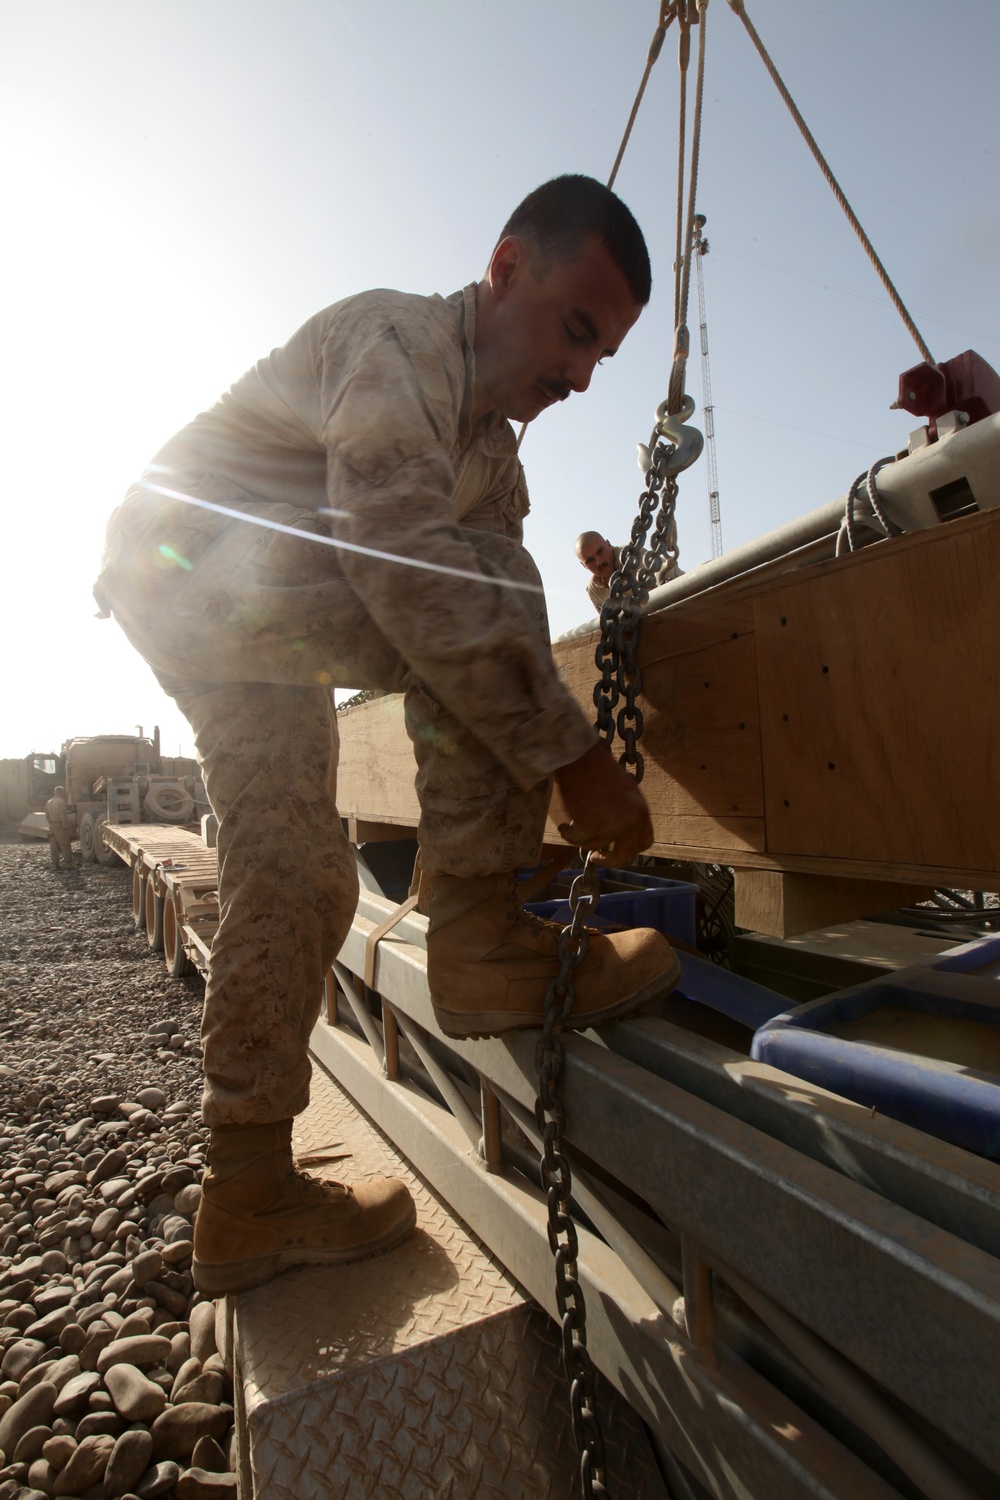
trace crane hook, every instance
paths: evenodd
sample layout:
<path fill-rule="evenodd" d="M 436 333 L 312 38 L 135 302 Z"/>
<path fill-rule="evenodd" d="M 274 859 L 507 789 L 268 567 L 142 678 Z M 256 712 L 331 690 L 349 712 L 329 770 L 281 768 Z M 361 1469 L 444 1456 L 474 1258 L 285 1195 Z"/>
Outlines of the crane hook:
<path fill-rule="evenodd" d="M 656 423 L 649 445 L 638 444 L 638 464 L 645 475 L 654 465 L 663 478 L 674 477 L 692 465 L 703 452 L 704 438 L 701 430 L 687 424 L 695 409 L 694 399 L 686 394 L 682 398 L 680 412 L 668 413 L 668 399 L 661 402 L 656 411 Z M 667 453 L 658 441 L 662 437 L 673 447 Z"/>

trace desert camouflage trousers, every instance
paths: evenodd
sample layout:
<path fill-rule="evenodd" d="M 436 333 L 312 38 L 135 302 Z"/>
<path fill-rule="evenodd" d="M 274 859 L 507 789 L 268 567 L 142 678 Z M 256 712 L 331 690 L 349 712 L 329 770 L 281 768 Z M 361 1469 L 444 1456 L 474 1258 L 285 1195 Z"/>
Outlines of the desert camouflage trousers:
<path fill-rule="evenodd" d="M 67 868 L 74 868 L 74 861 L 71 836 L 68 826 L 64 824 L 51 824 L 49 828 L 49 839 L 50 855 L 52 866 L 56 869 L 60 869 L 60 855 Z"/>
<path fill-rule="evenodd" d="M 540 848 L 550 784 L 521 790 L 482 744 L 417 681 L 347 583 L 330 569 L 330 550 L 321 541 L 146 498 L 115 513 L 98 593 L 191 724 L 218 830 L 220 924 L 213 944 L 202 1028 L 205 1072 L 204 1117 L 209 1125 L 263 1123 L 290 1117 L 307 1107 L 309 1088 L 308 1039 L 320 1011 L 323 978 L 350 928 L 359 892 L 354 856 L 336 807 L 338 736 L 333 690 L 336 685 L 404 691 L 405 723 L 415 751 L 421 815 L 419 838 L 423 868 L 461 875 L 486 875 L 536 862 Z M 520 544 L 500 534 L 468 530 L 484 574 L 540 585 L 536 567 Z M 317 514 L 273 505 L 255 510 L 255 519 L 322 535 Z M 541 586 L 537 591 L 504 590 L 512 608 L 525 609 L 546 645 L 550 637 Z"/>

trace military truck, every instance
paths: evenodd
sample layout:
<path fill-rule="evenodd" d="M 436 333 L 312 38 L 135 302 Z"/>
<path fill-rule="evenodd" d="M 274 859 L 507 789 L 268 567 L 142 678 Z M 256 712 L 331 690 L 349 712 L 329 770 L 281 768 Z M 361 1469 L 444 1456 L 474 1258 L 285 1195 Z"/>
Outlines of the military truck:
<path fill-rule="evenodd" d="M 197 824 L 210 809 L 196 761 L 178 758 L 165 762 L 161 752 L 159 727 L 154 728 L 152 739 L 143 735 L 141 727 L 136 735 L 107 735 L 68 738 L 59 753 L 31 753 L 28 760 L 28 796 L 31 807 L 41 809 L 57 785 L 65 786 L 73 837 L 79 839 L 83 862 L 109 863 L 118 857 L 106 843 L 101 832 L 105 825 L 156 823 L 179 825 Z"/>

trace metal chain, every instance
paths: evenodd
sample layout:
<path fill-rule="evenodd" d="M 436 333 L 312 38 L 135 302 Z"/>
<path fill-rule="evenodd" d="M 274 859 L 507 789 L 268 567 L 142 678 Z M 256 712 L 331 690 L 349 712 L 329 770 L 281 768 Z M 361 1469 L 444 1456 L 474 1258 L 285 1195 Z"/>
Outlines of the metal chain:
<path fill-rule="evenodd" d="M 624 746 L 619 762 L 640 782 L 644 773 L 644 761 L 637 744 L 643 730 L 643 716 L 636 701 L 642 690 L 642 674 L 636 658 L 642 613 L 660 568 L 667 559 L 676 562 L 678 551 L 675 510 L 678 493 L 677 475 L 697 460 L 705 442 L 699 430 L 685 424 L 694 411 L 694 400 L 684 395 L 679 413 L 669 414 L 666 400 L 657 409 L 656 422 L 648 445 L 639 445 L 639 463 L 646 479 L 629 542 L 622 551 L 618 571 L 612 576 L 609 595 L 600 613 L 601 636 L 594 656 L 599 675 L 593 694 L 598 734 L 610 746 L 617 732 Z"/>
<path fill-rule="evenodd" d="M 549 1244 L 555 1263 L 555 1293 L 561 1332 L 562 1360 L 569 1391 L 572 1423 L 580 1458 L 581 1491 L 584 1498 L 608 1496 L 604 1442 L 596 1410 L 594 1369 L 587 1350 L 585 1297 L 578 1276 L 578 1238 L 571 1212 L 571 1168 L 562 1148 L 566 1115 L 557 1090 L 563 1063 L 561 1028 L 571 1013 L 575 999 L 573 972 L 588 952 L 589 938 L 584 918 L 597 907 L 599 890 L 592 852 L 586 855 L 583 872 L 572 882 L 570 894 L 571 922 L 561 933 L 558 946 L 559 970 L 546 991 L 542 1031 L 535 1051 L 538 1086 L 534 1115 L 543 1140 L 540 1166 L 542 1186 L 546 1194 Z"/>
<path fill-rule="evenodd" d="M 564 1059 L 560 1033 L 575 1004 L 574 970 L 587 954 L 589 939 L 584 916 L 596 912 L 600 891 L 592 851 L 585 855 L 583 872 L 572 883 L 570 894 L 571 921 L 560 934 L 557 950 L 559 970 L 546 991 L 542 1031 L 535 1051 L 538 1086 L 534 1117 L 542 1136 L 541 1179 L 547 1202 L 549 1246 L 555 1262 L 555 1293 L 562 1338 L 562 1359 L 569 1390 L 572 1422 L 580 1459 L 581 1490 L 584 1499 L 607 1497 L 605 1448 L 595 1403 L 595 1372 L 587 1350 L 585 1297 L 578 1276 L 578 1238 L 571 1211 L 572 1183 L 570 1164 L 564 1153 L 565 1112 L 557 1090 Z M 659 406 L 649 444 L 639 446 L 639 461 L 646 480 L 637 515 L 601 614 L 601 640 L 596 657 L 600 678 L 594 690 L 598 732 L 609 745 L 617 729 L 625 747 L 620 759 L 640 782 L 645 765 L 637 744 L 643 730 L 643 716 L 635 701 L 643 686 L 636 658 L 642 611 L 662 564 L 679 556 L 675 512 L 678 488 L 675 476 L 695 461 L 703 449 L 703 434 L 685 424 L 694 411 L 694 402 L 683 393 L 683 364 L 688 350 L 679 351 L 675 333 L 674 364 L 669 397 Z M 612 174 L 614 180 L 647 80 L 673 13 L 683 20 L 682 57 L 696 0 L 673 0 L 669 6 L 661 1 L 659 25 L 648 56 L 646 70 Z M 692 170 L 696 176 L 704 52 L 703 40 L 699 50 L 698 104 Z M 703 22 L 707 0 L 696 1 Z M 616 718 L 614 711 L 623 696 L 625 701 Z"/>

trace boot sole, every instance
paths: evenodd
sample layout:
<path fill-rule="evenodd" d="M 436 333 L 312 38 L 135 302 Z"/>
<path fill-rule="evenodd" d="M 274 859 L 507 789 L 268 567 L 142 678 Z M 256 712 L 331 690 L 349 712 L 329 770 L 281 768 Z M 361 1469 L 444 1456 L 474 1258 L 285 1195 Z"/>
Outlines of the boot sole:
<path fill-rule="evenodd" d="M 442 1033 L 451 1039 L 478 1040 L 499 1036 L 509 1031 L 540 1028 L 541 1022 L 537 1012 L 497 1011 L 463 1012 L 444 1009 L 434 1004 L 434 1013 Z M 627 1019 L 644 1006 L 673 992 L 681 975 L 681 967 L 675 956 L 674 967 L 665 974 L 661 974 L 630 996 L 585 1017 L 575 1017 L 572 1012 L 563 1025 L 564 1030 L 584 1030 Z"/>
<path fill-rule="evenodd" d="M 194 1258 L 192 1264 L 192 1276 L 197 1290 L 204 1295 L 214 1297 L 243 1292 L 266 1283 L 284 1271 L 301 1265 L 336 1265 L 361 1261 L 381 1253 L 393 1247 L 410 1233 L 416 1224 L 416 1207 L 412 1203 L 407 1218 L 380 1238 L 360 1246 L 340 1248 L 307 1247 L 279 1251 L 267 1256 L 232 1263 L 206 1264 Z"/>

